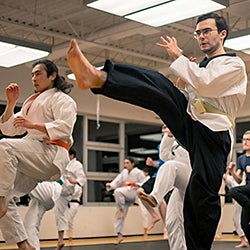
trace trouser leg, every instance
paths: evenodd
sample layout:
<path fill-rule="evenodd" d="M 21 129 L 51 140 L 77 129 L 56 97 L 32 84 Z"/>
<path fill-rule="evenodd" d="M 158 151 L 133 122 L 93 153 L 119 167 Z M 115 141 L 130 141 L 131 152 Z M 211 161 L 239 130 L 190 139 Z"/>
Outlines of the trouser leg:
<path fill-rule="evenodd" d="M 249 226 L 250 220 L 250 215 L 249 208 L 243 207 L 242 208 L 241 221 L 241 225 L 246 237 L 248 241 L 249 243 L 250 241 L 250 224 Z"/>
<path fill-rule="evenodd" d="M 250 184 L 246 184 L 248 185 L 243 185 L 231 188 L 229 191 L 229 195 L 231 195 L 233 199 L 235 199 L 242 207 L 246 207 L 246 208 L 250 209 Z"/>
<path fill-rule="evenodd" d="M 44 180 L 48 180 L 54 175 L 60 172 L 58 168 L 52 164 L 58 149 L 53 145 L 48 145 L 43 143 L 36 140 L 20 139 L 2 139 L 0 142 L 0 171 L 1 175 L 0 182 L 0 195 L 4 196 L 8 196 L 12 191 L 14 187 L 18 185 L 18 183 L 14 183 L 17 173 L 20 172 L 24 176 L 30 177 L 31 179 Z M 18 186 L 19 191 L 26 192 L 26 187 L 30 183 L 24 184 Z M 22 182 L 22 178 L 18 180 Z"/>
<path fill-rule="evenodd" d="M 181 144 L 183 141 L 185 132 L 184 125 L 181 121 L 192 118 L 186 113 L 187 101 L 185 97 L 173 84 L 173 83 L 161 74 L 155 71 L 143 69 L 143 68 L 121 64 L 112 64 L 108 59 L 105 64 L 104 69 L 108 75 L 107 80 L 102 89 L 92 89 L 92 92 L 96 94 L 101 94 L 114 99 L 132 104 L 154 111 L 170 129 L 175 136 L 175 137 Z"/>
<path fill-rule="evenodd" d="M 61 195 L 59 199 L 57 200 L 55 208 L 55 213 L 57 229 L 59 231 L 63 231 L 68 230 L 68 223 L 67 219 L 65 215 L 65 211 L 66 211 L 68 205 L 68 201 L 65 197 Z"/>
<path fill-rule="evenodd" d="M 27 239 L 27 235 L 21 218 L 18 212 L 18 210 L 14 200 L 13 199 L 9 201 L 8 206 L 8 210 L 5 216 L 3 216 L 0 220 L 0 228 L 4 239 L 7 244 L 15 244 L 19 242 L 23 241 Z"/>
<path fill-rule="evenodd" d="M 122 187 L 115 189 L 114 194 L 114 195 L 117 208 L 115 219 L 115 223 L 114 225 L 116 234 L 117 233 L 121 233 L 122 235 L 124 224 L 125 218 L 126 218 L 129 206 L 133 204 L 135 201 L 137 196 L 136 189 L 135 189 L 128 187 Z M 123 210 L 124 214 L 122 218 L 117 218 L 120 211 L 121 210 Z"/>
<path fill-rule="evenodd" d="M 155 198 L 158 204 L 160 204 L 162 201 L 164 197 L 169 191 L 173 189 L 175 182 L 177 171 L 177 163 L 174 161 L 167 161 L 161 166 L 157 174 L 152 192 L 149 194 L 151 195 Z"/>
<path fill-rule="evenodd" d="M 79 205 L 79 203 L 71 202 L 70 204 L 70 208 L 67 208 L 66 211 L 66 216 L 68 223 L 68 233 L 71 237 L 73 236 L 74 220 L 75 217 L 77 213 Z"/>
<path fill-rule="evenodd" d="M 231 142 L 229 132 L 214 132 L 199 124 L 194 132 L 193 130 L 195 140 L 190 151 L 190 158 L 192 167 L 192 171 L 186 191 L 184 203 L 184 223 L 187 247 L 191 250 L 207 250 L 211 248 L 221 214 L 220 199 L 218 193 L 221 185 L 223 173 L 225 172 L 227 159 L 230 149 Z"/>
<path fill-rule="evenodd" d="M 118 207 L 116 213 L 115 218 L 114 227 L 116 234 L 121 233 L 119 234 L 123 234 L 124 224 L 128 211 L 130 204 L 126 204 L 123 206 L 124 216 L 122 218 L 118 219 L 117 218 L 117 217 L 119 213 L 119 210 Z"/>
<path fill-rule="evenodd" d="M 176 188 L 175 188 L 172 193 L 169 201 L 167 209 L 166 224 L 167 230 L 168 232 L 170 249 L 173 250 L 185 250 L 187 249 L 186 245 L 184 229 L 183 216 L 183 210 L 184 192 L 181 191 Z"/>
<path fill-rule="evenodd" d="M 35 198 L 32 198 L 30 204 L 29 203 L 29 208 L 26 214 L 25 215 L 24 221 L 24 225 L 28 235 L 28 239 L 32 246 L 33 245 L 34 246 L 36 250 L 40 250 L 40 246 L 39 235 L 41 221 L 46 211 L 45 207 L 40 203 L 40 201 Z"/>
<path fill-rule="evenodd" d="M 244 235 L 244 234 L 243 230 L 241 226 L 241 219 L 242 207 L 235 201 L 234 200 L 233 216 L 233 220 L 235 229 L 239 237 L 245 236 Z"/>
<path fill-rule="evenodd" d="M 229 190 L 229 194 L 242 206 L 241 221 L 241 225 L 246 237 L 250 243 L 250 224 L 249 226 L 250 218 L 250 212 L 249 214 L 250 208 L 250 184 L 246 184 L 248 185 L 239 186 L 232 188 Z"/>

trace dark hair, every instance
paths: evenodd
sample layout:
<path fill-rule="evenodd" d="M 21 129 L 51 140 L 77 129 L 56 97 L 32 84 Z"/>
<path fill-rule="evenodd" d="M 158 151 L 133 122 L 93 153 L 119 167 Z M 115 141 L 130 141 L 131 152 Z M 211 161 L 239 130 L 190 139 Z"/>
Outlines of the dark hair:
<path fill-rule="evenodd" d="M 72 146 L 69 150 L 69 155 L 74 155 L 74 159 L 76 156 L 76 151 Z"/>
<path fill-rule="evenodd" d="M 51 76 L 54 72 L 56 73 L 56 77 L 54 80 L 54 88 L 56 88 L 67 94 L 70 93 L 71 89 L 73 88 L 73 84 L 67 83 L 64 77 L 59 75 L 57 66 L 52 61 L 44 59 L 41 60 L 39 60 L 33 63 L 32 67 L 34 68 L 35 66 L 39 64 L 43 64 L 47 73 L 47 77 Z"/>
<path fill-rule="evenodd" d="M 226 30 L 227 32 L 226 36 L 223 41 L 223 43 L 224 43 L 228 36 L 229 32 L 229 28 L 227 23 L 224 17 L 217 15 L 219 14 L 213 13 L 209 13 L 202 15 L 197 18 L 196 25 L 200 22 L 205 20 L 211 18 L 215 20 L 217 29 L 219 34 L 222 30 Z"/>
<path fill-rule="evenodd" d="M 130 162 L 134 164 L 134 166 L 138 164 L 137 158 L 136 160 L 134 157 L 128 156 L 124 158 L 130 161 Z"/>

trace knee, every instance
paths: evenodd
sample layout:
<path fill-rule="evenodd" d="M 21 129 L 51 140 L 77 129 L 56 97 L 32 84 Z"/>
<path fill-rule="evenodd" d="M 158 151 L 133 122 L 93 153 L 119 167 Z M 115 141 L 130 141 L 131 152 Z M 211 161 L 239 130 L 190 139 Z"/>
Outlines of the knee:
<path fill-rule="evenodd" d="M 113 194 L 114 194 L 115 197 L 119 196 L 121 194 L 121 190 L 118 188 L 116 189 L 115 189 Z"/>
<path fill-rule="evenodd" d="M 7 155 L 9 151 L 9 147 L 8 144 L 7 144 L 5 139 L 1 139 L 0 142 L 0 158 L 2 159 L 6 159 L 6 155 Z M 5 158 L 2 158 L 3 157 Z"/>

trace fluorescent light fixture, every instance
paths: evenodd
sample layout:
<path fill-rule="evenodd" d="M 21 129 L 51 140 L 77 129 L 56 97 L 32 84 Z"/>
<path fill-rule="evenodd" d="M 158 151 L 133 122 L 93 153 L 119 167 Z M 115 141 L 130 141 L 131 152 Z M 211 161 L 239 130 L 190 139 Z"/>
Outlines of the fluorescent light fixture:
<path fill-rule="evenodd" d="M 134 153 L 142 155 L 157 154 L 158 154 L 158 150 L 157 149 L 153 149 L 139 148 L 133 148 L 135 149 L 130 149 L 130 152 L 133 153 Z"/>
<path fill-rule="evenodd" d="M 153 141 L 160 142 L 162 138 L 162 133 L 156 133 L 152 134 L 142 135 L 139 137 L 141 140 Z"/>
<path fill-rule="evenodd" d="M 168 24 L 176 22 L 197 16 L 210 12 L 225 8 L 225 6 L 216 2 L 209 0 L 177 0 L 169 2 L 159 5 L 155 7 L 124 16 L 128 19 L 135 21 L 155 27 L 157 27 Z"/>
<path fill-rule="evenodd" d="M 241 50 L 246 53 L 250 53 L 250 28 L 247 29 L 238 31 L 230 33 L 228 38 L 225 42 L 225 47 L 235 50 Z"/>
<path fill-rule="evenodd" d="M 225 8 L 229 5 L 229 0 L 170 0 L 166 1 L 154 0 L 133 0 L 129 1 L 121 0 L 98 0 L 87 5 L 87 6 L 111 13 L 116 15 L 123 16 L 128 19 L 152 26 L 156 27 L 175 22 L 189 18 L 218 10 Z"/>
<path fill-rule="evenodd" d="M 50 53 L 51 49 L 50 46 L 33 43 L 29 43 L 25 41 L 19 41 L 19 40 L 0 37 L 0 66 L 9 68 L 18 65 L 41 58 L 46 57 Z"/>
<path fill-rule="evenodd" d="M 89 4 L 87 4 L 87 6 L 113 14 L 120 16 L 124 16 L 128 14 L 133 12 L 142 10 L 165 2 L 169 2 L 170 1 L 162 0 L 107 0 L 99 0 L 93 2 Z"/>
<path fill-rule="evenodd" d="M 67 72 L 69 73 L 66 73 L 68 79 L 76 81 L 74 80 L 76 80 L 75 75 L 71 72 Z M 103 69 L 103 66 L 99 66 L 97 67 L 95 68 L 99 70 Z"/>
<path fill-rule="evenodd" d="M 73 80 L 75 81 L 76 79 L 74 74 L 72 73 L 68 73 L 67 76 L 68 79 Z"/>

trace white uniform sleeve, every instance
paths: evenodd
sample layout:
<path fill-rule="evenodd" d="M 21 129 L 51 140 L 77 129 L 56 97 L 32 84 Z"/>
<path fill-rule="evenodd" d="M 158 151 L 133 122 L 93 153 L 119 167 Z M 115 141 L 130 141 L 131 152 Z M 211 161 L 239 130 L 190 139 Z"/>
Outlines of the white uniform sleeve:
<path fill-rule="evenodd" d="M 209 62 L 206 68 L 202 67 L 201 68 L 194 62 L 190 62 L 188 58 L 184 56 L 181 56 L 171 64 L 170 69 L 174 74 L 182 78 L 186 83 L 191 85 L 195 89 L 199 95 L 206 97 L 213 97 L 215 98 L 232 95 L 239 94 L 239 92 L 245 92 L 245 85 L 242 85 L 242 89 L 239 89 L 239 83 L 246 82 L 246 73 L 245 66 L 243 62 L 239 57 L 223 56 L 215 58 Z"/>

